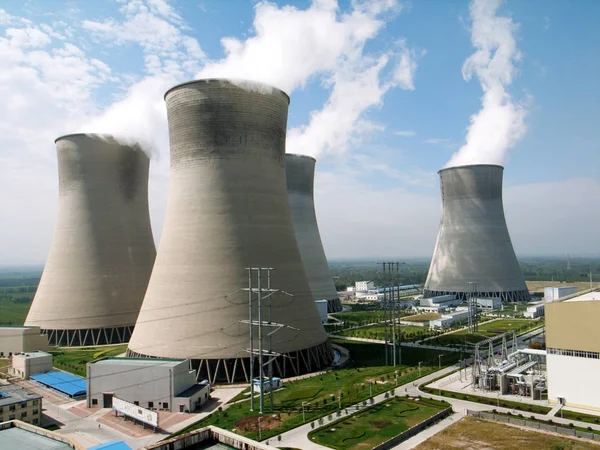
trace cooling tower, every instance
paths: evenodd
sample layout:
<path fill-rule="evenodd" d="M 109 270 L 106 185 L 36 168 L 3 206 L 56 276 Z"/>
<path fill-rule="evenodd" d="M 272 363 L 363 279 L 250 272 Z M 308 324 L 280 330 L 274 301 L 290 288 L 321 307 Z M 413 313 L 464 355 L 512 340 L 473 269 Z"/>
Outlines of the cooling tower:
<path fill-rule="evenodd" d="M 314 183 L 315 159 L 309 156 L 293 154 L 286 154 L 286 177 L 287 189 L 296 239 L 304 267 L 314 300 L 327 300 L 329 313 L 342 311 L 341 303 L 338 297 L 321 241 L 315 212 L 313 187 Z"/>
<path fill-rule="evenodd" d="M 200 377 L 208 377 L 212 382 L 248 379 L 249 326 L 240 322 L 249 318 L 248 291 L 248 267 L 273 267 L 272 287 L 294 295 L 276 294 L 272 296 L 272 321 L 294 327 L 282 329 L 272 335 L 272 350 L 282 355 L 274 361 L 274 372 L 279 376 L 288 376 L 323 368 L 331 363 L 332 352 L 309 287 L 295 238 L 286 189 L 284 154 L 289 97 L 283 92 L 265 85 L 253 84 L 242 87 L 225 80 L 212 80 L 190 82 L 174 87 L 165 94 L 168 117 L 171 154 L 170 187 L 164 226 L 157 258 L 137 324 L 129 344 L 128 355 L 134 357 L 189 358 Z M 259 346 L 255 332 L 254 347 Z M 258 319 L 255 308 L 253 320 Z"/>
<path fill-rule="evenodd" d="M 59 178 L 58 216 L 51 247 L 39 286 L 24 325 L 41 327 L 43 333 L 49 334 L 49 345 L 77 346 L 121 343 L 128 342 L 142 303 L 156 254 L 151 228 L 148 205 L 148 187 L 149 159 L 139 148 L 119 144 L 110 136 L 93 136 L 78 134 L 60 137 L 56 141 Z"/>
<path fill-rule="evenodd" d="M 471 165 L 444 169 L 439 172 L 442 198 L 442 213 L 439 233 L 428 276 L 425 285 L 425 297 L 448 294 L 455 294 L 461 298 L 465 298 L 469 291 L 468 283 L 473 282 L 477 283 L 477 296 L 498 297 L 505 301 L 525 301 L 531 299 L 514 252 L 505 220 L 502 197 L 502 187 L 503 167 L 495 165 Z"/>

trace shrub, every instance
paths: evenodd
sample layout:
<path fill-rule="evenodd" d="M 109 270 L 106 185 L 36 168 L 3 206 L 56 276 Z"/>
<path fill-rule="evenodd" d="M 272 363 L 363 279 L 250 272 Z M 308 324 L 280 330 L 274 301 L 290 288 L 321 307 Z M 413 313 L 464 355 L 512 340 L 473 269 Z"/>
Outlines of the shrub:
<path fill-rule="evenodd" d="M 531 414 L 530 419 L 535 420 L 536 419 L 534 415 L 532 415 Z"/>
<path fill-rule="evenodd" d="M 315 424 L 316 423 L 312 422 L 311 422 L 310 426 L 311 424 L 311 429 L 314 429 L 315 428 Z"/>
<path fill-rule="evenodd" d="M 593 429 L 591 428 L 593 427 L 588 426 L 587 429 L 590 433 Z"/>
<path fill-rule="evenodd" d="M 569 423 L 568 425 L 571 429 L 572 427 L 573 429 L 574 425 L 573 423 Z"/>

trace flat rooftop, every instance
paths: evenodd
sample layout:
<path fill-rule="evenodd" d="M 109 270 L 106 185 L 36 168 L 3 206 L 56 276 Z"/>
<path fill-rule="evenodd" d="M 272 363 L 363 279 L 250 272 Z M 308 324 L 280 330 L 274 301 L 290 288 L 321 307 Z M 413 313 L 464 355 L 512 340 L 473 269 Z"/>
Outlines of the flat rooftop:
<path fill-rule="evenodd" d="M 27 401 L 35 399 L 41 399 L 41 396 L 19 386 L 11 384 L 5 384 L 7 385 L 0 384 L 0 407 L 6 406 Z"/>
<path fill-rule="evenodd" d="M 147 358 L 123 358 L 115 357 L 113 358 L 105 358 L 95 361 L 89 364 L 99 365 L 106 364 L 115 365 L 113 364 L 128 366 L 158 366 L 173 367 L 179 365 L 187 360 L 181 359 L 169 359 Z"/>
<path fill-rule="evenodd" d="M 17 449 L 22 450 L 71 450 L 74 448 L 63 442 L 44 436 L 32 432 L 22 428 L 12 427 L 4 430 L 0 430 L 0 450 L 13 450 Z"/>
<path fill-rule="evenodd" d="M 567 302 L 571 302 L 588 301 L 596 301 L 600 300 L 600 291 L 595 291 L 589 292 L 563 301 Z"/>
<path fill-rule="evenodd" d="M 46 352 L 40 351 L 33 351 L 31 352 L 26 352 L 14 354 L 13 357 L 18 356 L 22 358 L 31 359 L 51 356 L 51 354 Z"/>

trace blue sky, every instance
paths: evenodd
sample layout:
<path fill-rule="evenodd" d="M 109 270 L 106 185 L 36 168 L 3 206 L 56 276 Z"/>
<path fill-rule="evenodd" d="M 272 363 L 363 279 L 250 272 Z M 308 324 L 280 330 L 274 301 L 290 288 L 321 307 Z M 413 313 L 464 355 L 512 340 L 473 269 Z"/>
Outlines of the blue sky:
<path fill-rule="evenodd" d="M 505 211 L 517 254 L 600 255 L 600 136 L 598 129 L 600 114 L 600 48 L 600 2 L 506 1 L 474 18 L 470 6 L 494 2 L 365 0 L 357 2 L 326 0 L 289 2 L 124 0 L 90 1 L 29 0 L 4 2 L 0 8 L 0 93 L 6 101 L 0 107 L 0 161 L 4 175 L 0 181 L 0 264 L 43 262 L 49 248 L 56 214 L 57 178 L 53 139 L 62 134 L 81 131 L 122 132 L 134 129 L 132 138 L 148 144 L 153 155 L 150 199 L 154 233 L 159 241 L 168 189 L 168 143 L 162 94 L 171 85 L 200 76 L 233 76 L 269 82 L 291 93 L 288 127 L 288 148 L 317 156 L 316 204 L 325 249 L 331 258 L 431 256 L 439 221 L 439 189 L 436 174 L 466 142 L 470 118 L 482 110 L 482 86 L 477 69 L 468 81 L 461 73 L 466 60 L 477 51 L 473 44 L 476 34 L 507 49 L 509 56 L 500 62 L 500 77 L 509 74 L 510 82 L 491 82 L 517 110 L 510 118 L 515 122 L 498 138 L 511 140 L 511 145 L 495 145 L 505 161 Z M 498 20 L 509 27 L 492 31 L 474 26 L 474 20 Z M 225 53 L 222 38 L 235 38 L 239 55 Z M 494 120 L 480 123 L 479 135 L 495 134 Z M 496 162 L 484 149 L 475 146 L 477 162 Z M 360 26 L 347 17 L 360 17 Z"/>

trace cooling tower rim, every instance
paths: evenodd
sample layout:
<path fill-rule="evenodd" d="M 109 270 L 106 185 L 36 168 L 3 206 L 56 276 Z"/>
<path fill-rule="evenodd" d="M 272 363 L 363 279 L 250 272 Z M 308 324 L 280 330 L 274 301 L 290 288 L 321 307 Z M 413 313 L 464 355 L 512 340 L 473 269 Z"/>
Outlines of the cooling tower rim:
<path fill-rule="evenodd" d="M 307 155 L 295 153 L 285 153 L 286 157 L 288 156 L 300 159 L 309 159 L 315 162 L 315 164 L 317 160 L 314 157 Z"/>
<path fill-rule="evenodd" d="M 492 167 L 499 168 L 503 170 L 504 166 L 496 164 L 469 164 L 465 165 L 462 165 L 444 168 L 440 170 L 436 173 L 441 174 L 441 172 L 457 169 L 476 167 Z"/>
<path fill-rule="evenodd" d="M 280 89 L 272 85 L 265 83 L 250 80 L 233 78 L 208 78 L 202 79 L 192 80 L 178 84 L 172 87 L 165 92 L 164 96 L 164 100 L 166 100 L 167 95 L 173 91 L 182 87 L 188 86 L 188 85 L 204 83 L 208 84 L 219 83 L 228 83 L 237 86 L 236 82 L 243 83 L 249 83 L 261 86 L 282 94 L 286 97 L 288 105 L 290 104 L 290 97 L 287 93 Z"/>
<path fill-rule="evenodd" d="M 60 140 L 78 137 L 91 137 L 89 138 L 100 137 L 101 139 L 112 140 L 116 140 L 112 134 L 104 133 L 73 133 L 69 134 L 61 135 L 54 140 L 55 143 L 59 141 Z"/>

